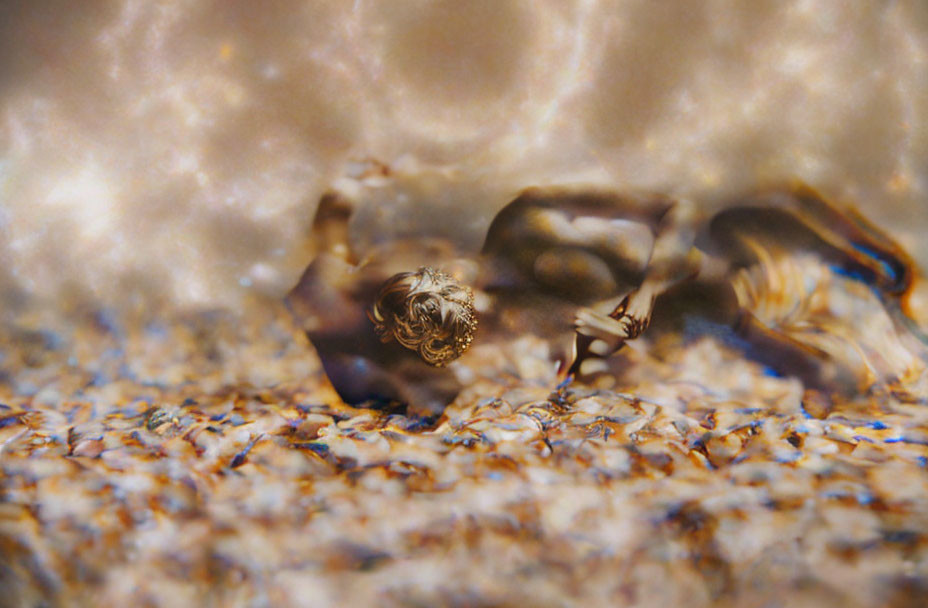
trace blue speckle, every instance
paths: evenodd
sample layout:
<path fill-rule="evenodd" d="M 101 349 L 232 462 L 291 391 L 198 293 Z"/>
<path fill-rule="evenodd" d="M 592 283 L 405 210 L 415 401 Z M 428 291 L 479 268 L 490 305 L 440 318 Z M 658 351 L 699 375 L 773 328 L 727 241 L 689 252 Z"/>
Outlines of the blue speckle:
<path fill-rule="evenodd" d="M 907 437 L 903 435 L 884 439 L 884 443 L 902 443 L 918 445 L 928 445 L 928 441 L 924 439 L 911 436 Z"/>
<path fill-rule="evenodd" d="M 686 343 L 707 335 L 711 336 L 725 345 L 737 349 L 746 350 L 750 348 L 750 344 L 736 333 L 730 325 L 726 324 L 709 321 L 697 315 L 685 314 L 683 320 L 684 322 L 683 339 Z"/>
<path fill-rule="evenodd" d="M 921 536 L 918 532 L 909 530 L 891 530 L 883 533 L 883 536 L 886 541 L 892 543 L 900 543 L 909 544 L 918 542 Z"/>
<path fill-rule="evenodd" d="M 117 315 L 112 309 L 104 308 L 94 312 L 94 319 L 96 323 L 100 328 L 109 333 L 121 337 L 122 335 L 122 330 Z"/>
<path fill-rule="evenodd" d="M 891 278 L 894 283 L 898 283 L 901 278 L 897 270 L 893 268 L 891 264 L 886 261 L 885 256 L 878 253 L 858 243 L 852 243 L 852 246 L 859 251 L 872 258 L 879 263 L 885 275 Z"/>
<path fill-rule="evenodd" d="M 44 347 L 48 350 L 57 350 L 63 345 L 63 340 L 57 333 L 50 330 L 41 330 L 40 333 L 44 343 Z"/>
<path fill-rule="evenodd" d="M 302 449 L 306 449 L 311 451 L 322 456 L 324 456 L 328 454 L 330 450 L 329 446 L 323 443 L 319 442 L 304 442 L 306 443 L 295 444 L 292 446 Z"/>
<path fill-rule="evenodd" d="M 153 337 L 162 338 L 166 337 L 168 334 L 168 328 L 162 323 L 153 321 L 146 324 L 145 329 L 146 332 Z"/>
<path fill-rule="evenodd" d="M 493 471 L 495 472 L 490 472 L 486 474 L 485 478 L 495 481 L 499 481 L 503 479 L 503 477 L 501 473 L 497 472 Z"/>
<path fill-rule="evenodd" d="M 365 374 L 369 372 L 370 367 L 366 359 L 360 358 L 355 358 L 351 363 L 354 373 Z"/>
<path fill-rule="evenodd" d="M 846 268 L 836 265 L 830 265 L 831 271 L 838 275 L 843 276 L 866 284 L 870 282 L 858 271 Z"/>
<path fill-rule="evenodd" d="M 928 457 L 923 456 L 919 456 L 915 459 L 919 466 L 924 467 L 928 466 Z"/>
<path fill-rule="evenodd" d="M 5 428 L 12 425 L 21 423 L 21 416 L 12 415 L 0 420 L 0 428 Z"/>
<path fill-rule="evenodd" d="M 890 427 L 887 426 L 887 425 L 880 421 L 874 421 L 866 425 L 873 429 L 878 430 L 884 430 Z"/>
<path fill-rule="evenodd" d="M 101 358 L 105 360 L 110 360 L 115 359 L 117 360 L 122 358 L 124 354 L 122 348 L 118 347 L 112 347 L 104 350 L 102 354 Z"/>

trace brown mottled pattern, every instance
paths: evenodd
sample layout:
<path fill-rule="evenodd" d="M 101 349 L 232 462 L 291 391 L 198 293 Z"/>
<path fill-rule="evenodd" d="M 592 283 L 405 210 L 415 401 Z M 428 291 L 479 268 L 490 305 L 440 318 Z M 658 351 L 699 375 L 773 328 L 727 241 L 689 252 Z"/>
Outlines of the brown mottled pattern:
<path fill-rule="evenodd" d="M 928 596 L 928 417 L 922 387 L 876 387 L 868 398 L 828 405 L 794 379 L 773 377 L 714 338 L 663 339 L 646 349 L 626 349 L 616 363 L 624 371 L 613 391 L 576 385 L 556 394 L 544 343 L 532 336 L 472 350 L 475 379 L 433 426 L 398 415 L 339 406 L 304 338 L 279 306 L 255 301 L 245 314 L 167 315 L 145 322 L 103 312 L 74 314 L 66 321 L 35 309 L 11 316 L 0 335 L 3 356 L 0 378 L 0 569 L 1 605 L 276 606 L 436 605 L 645 606 L 923 605 Z"/>

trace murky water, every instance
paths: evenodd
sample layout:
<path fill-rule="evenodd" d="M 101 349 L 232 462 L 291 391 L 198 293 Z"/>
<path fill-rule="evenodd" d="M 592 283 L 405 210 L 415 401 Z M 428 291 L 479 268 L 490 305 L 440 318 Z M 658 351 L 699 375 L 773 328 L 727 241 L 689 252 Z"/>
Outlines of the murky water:
<path fill-rule="evenodd" d="M 121 1 L 107 3 L 5 2 L 0 20 L 0 285 L 44 297 L 79 295 L 107 303 L 145 305 L 156 299 L 186 305 L 235 306 L 249 289 L 274 296 L 285 293 L 308 259 L 307 227 L 317 200 L 355 161 L 372 158 L 396 169 L 398 183 L 375 201 L 387 214 L 364 230 L 449 232 L 473 246 L 496 210 L 525 185 L 577 180 L 649 188 L 692 196 L 708 204 L 759 184 L 799 177 L 831 194 L 857 202 L 926 260 L 928 249 L 919 235 L 928 225 L 925 203 L 928 126 L 928 7 L 918 0 L 848 4 L 823 1 L 670 3 L 593 1 L 418 2 L 402 7 L 375 2 Z"/>

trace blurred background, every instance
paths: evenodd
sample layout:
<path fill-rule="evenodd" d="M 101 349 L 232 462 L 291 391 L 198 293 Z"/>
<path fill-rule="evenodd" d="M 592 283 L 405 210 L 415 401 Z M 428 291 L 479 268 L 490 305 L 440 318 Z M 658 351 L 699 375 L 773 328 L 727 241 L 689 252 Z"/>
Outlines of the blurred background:
<path fill-rule="evenodd" d="M 29 296 L 52 302 L 77 298 L 112 306 L 238 307 L 247 293 L 278 297 L 294 283 L 309 258 L 308 225 L 320 195 L 359 162 L 374 160 L 394 169 L 399 186 L 369 203 L 380 208 L 360 231 L 453 230 L 464 246 L 476 246 L 493 213 L 521 187 L 569 179 L 657 189 L 712 202 L 758 184 L 798 177 L 833 195 L 858 204 L 926 263 L 928 259 L 926 195 L 928 169 L 928 5 L 920 0 L 837 3 L 830 0 L 663 2 L 624 0 L 418 0 L 409 2 L 252 0 L 102 1 L 6 0 L 0 4 L 0 287 L 9 300 Z"/>

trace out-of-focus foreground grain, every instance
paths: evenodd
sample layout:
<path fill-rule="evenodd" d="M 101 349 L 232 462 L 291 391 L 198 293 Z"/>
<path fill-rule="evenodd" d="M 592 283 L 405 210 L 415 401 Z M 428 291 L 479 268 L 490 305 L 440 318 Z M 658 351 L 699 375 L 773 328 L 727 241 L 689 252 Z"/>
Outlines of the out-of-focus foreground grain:
<path fill-rule="evenodd" d="M 528 335 L 503 349 L 475 347 L 477 378 L 435 425 L 339 404 L 282 308 L 258 302 L 245 319 L 223 314 L 172 316 L 148 325 L 101 313 L 62 318 L 33 312 L 0 333 L 5 358 L 0 381 L 0 582 L 3 605 L 458 606 L 669 606 L 920 606 L 928 599 L 928 426 L 924 374 L 911 385 L 826 407 L 794 379 L 778 378 L 712 338 L 654 345 L 657 351 L 628 350 L 620 357 L 628 371 L 618 391 L 595 391 L 579 385 L 555 395 L 546 344 Z"/>

